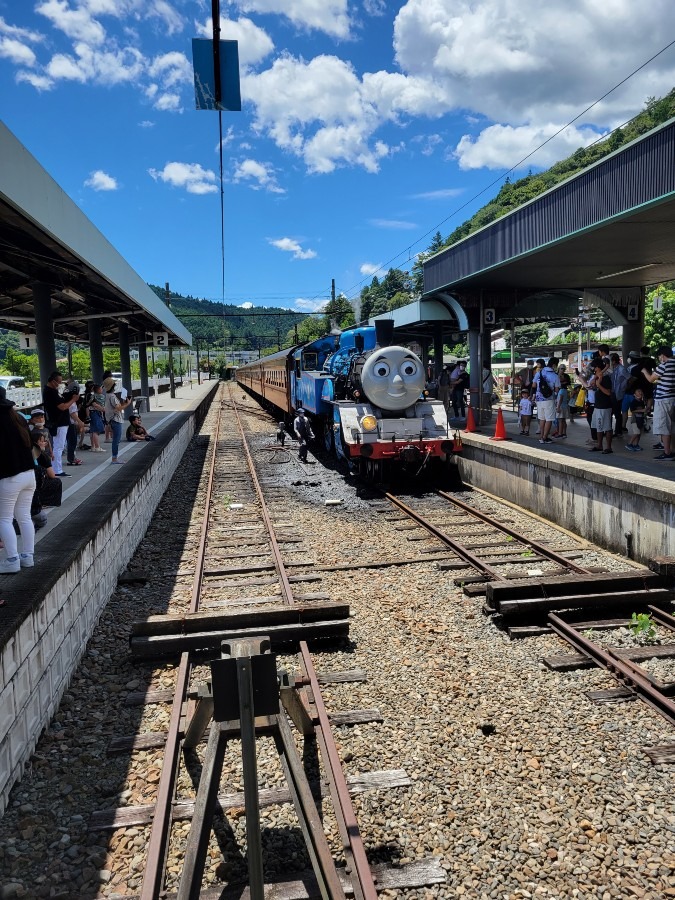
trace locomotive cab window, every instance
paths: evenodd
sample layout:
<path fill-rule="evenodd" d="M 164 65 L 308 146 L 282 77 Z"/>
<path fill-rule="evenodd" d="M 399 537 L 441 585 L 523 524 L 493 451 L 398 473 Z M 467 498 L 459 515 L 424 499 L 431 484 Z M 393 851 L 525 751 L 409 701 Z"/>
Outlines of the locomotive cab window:
<path fill-rule="evenodd" d="M 308 371 L 318 370 L 318 354 L 314 352 L 308 352 L 303 354 L 303 368 Z"/>

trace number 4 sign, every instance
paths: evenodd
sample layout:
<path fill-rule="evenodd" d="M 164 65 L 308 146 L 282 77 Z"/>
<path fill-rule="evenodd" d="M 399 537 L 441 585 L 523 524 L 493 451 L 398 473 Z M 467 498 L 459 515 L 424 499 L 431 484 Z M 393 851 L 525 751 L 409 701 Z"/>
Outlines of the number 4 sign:
<path fill-rule="evenodd" d="M 36 335 L 24 333 L 20 335 L 20 345 L 22 349 L 37 349 L 37 340 Z"/>
<path fill-rule="evenodd" d="M 157 332 L 153 332 L 153 342 L 154 346 L 161 347 L 168 347 L 169 343 L 168 336 L 168 332 L 164 331 Z"/>
<path fill-rule="evenodd" d="M 632 304 L 627 306 L 627 321 L 639 321 L 639 304 Z"/>

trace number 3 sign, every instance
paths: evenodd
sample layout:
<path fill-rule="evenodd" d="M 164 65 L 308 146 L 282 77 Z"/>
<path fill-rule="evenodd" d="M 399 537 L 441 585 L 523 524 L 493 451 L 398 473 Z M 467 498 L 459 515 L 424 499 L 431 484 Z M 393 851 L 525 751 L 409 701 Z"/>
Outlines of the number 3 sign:
<path fill-rule="evenodd" d="M 164 331 L 157 332 L 153 332 L 153 342 L 154 346 L 161 347 L 168 347 L 169 343 L 168 336 L 168 332 Z"/>
<path fill-rule="evenodd" d="M 484 325 L 494 325 L 496 321 L 496 312 L 494 308 L 485 308 L 484 311 Z"/>

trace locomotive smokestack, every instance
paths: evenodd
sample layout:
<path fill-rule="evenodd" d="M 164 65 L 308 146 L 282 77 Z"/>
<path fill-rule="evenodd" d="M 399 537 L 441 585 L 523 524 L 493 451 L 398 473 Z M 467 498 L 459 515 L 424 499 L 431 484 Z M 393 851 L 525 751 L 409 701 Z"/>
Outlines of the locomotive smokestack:
<path fill-rule="evenodd" d="M 362 334 L 356 334 L 354 341 L 356 351 L 360 354 L 363 353 L 364 347 L 364 338 Z"/>
<path fill-rule="evenodd" d="M 376 346 L 383 347 L 392 345 L 394 333 L 394 323 L 393 319 L 375 319 L 376 339 Z"/>

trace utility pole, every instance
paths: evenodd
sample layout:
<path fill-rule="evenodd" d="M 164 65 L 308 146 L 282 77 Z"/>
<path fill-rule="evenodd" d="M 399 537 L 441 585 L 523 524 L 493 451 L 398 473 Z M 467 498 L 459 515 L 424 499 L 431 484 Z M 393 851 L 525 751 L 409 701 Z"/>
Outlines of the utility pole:
<path fill-rule="evenodd" d="M 281 325 L 281 320 L 278 316 L 276 329 L 277 331 L 277 350 L 280 351 L 281 349 L 281 341 L 280 337 Z"/>
<path fill-rule="evenodd" d="M 196 344 L 196 359 L 197 377 L 198 385 L 201 385 L 200 365 L 199 354 L 199 342 L 197 339 Z"/>
<path fill-rule="evenodd" d="M 335 279 L 331 279 L 331 300 L 334 304 L 336 298 L 335 287 Z"/>
<path fill-rule="evenodd" d="M 170 397 L 175 400 L 175 385 L 173 365 L 173 353 L 172 348 L 169 344 L 168 352 L 169 368 L 170 390 Z M 165 298 L 167 307 L 171 309 L 169 282 L 165 282 Z"/>

